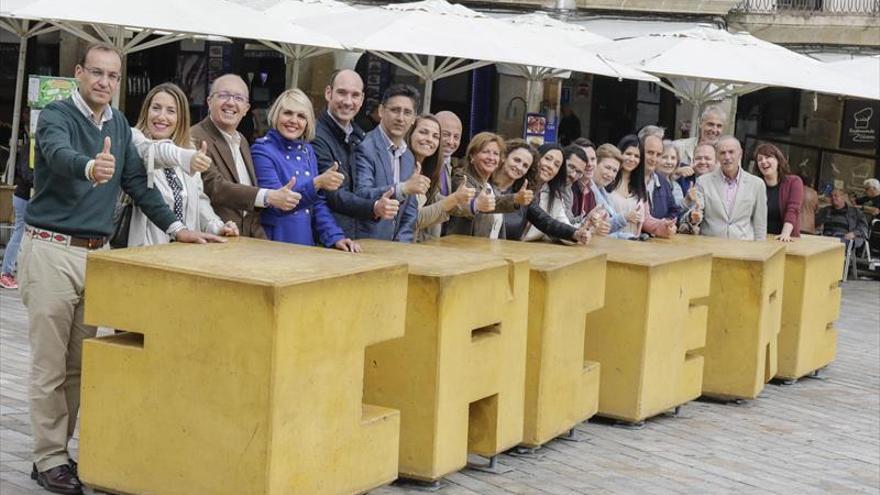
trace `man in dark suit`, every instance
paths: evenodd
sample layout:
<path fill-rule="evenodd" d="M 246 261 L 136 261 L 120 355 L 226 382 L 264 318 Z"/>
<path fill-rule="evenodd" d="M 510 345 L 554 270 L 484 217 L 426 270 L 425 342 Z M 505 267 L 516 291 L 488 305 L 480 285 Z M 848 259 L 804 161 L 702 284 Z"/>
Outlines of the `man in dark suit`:
<path fill-rule="evenodd" d="M 357 227 L 358 221 L 373 222 L 383 219 L 392 220 L 397 213 L 399 205 L 397 200 L 383 197 L 373 200 L 357 196 L 355 192 L 355 151 L 364 139 L 365 133 L 353 120 L 359 111 L 364 99 L 363 82 L 360 76 L 352 70 L 344 69 L 333 73 L 325 90 L 326 111 L 320 113 L 317 119 L 315 139 L 311 142 L 318 160 L 318 168 L 321 173 L 338 163 L 338 170 L 344 177 L 342 185 L 336 191 L 325 191 L 327 203 L 334 215 L 336 222 L 349 238 L 356 239 L 360 236 Z"/>
<path fill-rule="evenodd" d="M 208 98 L 209 116 L 191 128 L 191 136 L 194 143 L 208 142 L 207 152 L 215 165 L 202 173 L 205 191 L 218 215 L 224 222 L 233 221 L 238 225 L 242 236 L 265 238 L 258 213 L 261 208 L 273 207 L 285 211 L 294 209 L 301 198 L 300 194 L 293 191 L 290 184 L 276 190 L 270 190 L 257 187 L 249 145 L 237 128 L 249 109 L 248 86 L 238 75 L 228 74 L 219 77 L 213 82 Z"/>
<path fill-rule="evenodd" d="M 400 210 L 393 219 L 376 222 L 359 221 L 358 230 L 362 237 L 405 242 L 412 242 L 418 214 L 417 194 L 426 194 L 431 181 L 419 172 L 412 153 L 407 147 L 405 136 L 414 122 L 420 94 L 414 87 L 399 84 L 389 87 L 383 95 L 379 109 L 380 125 L 368 134 L 356 151 L 356 190 L 358 195 L 371 201 L 383 199 L 397 199 L 400 203 Z"/>

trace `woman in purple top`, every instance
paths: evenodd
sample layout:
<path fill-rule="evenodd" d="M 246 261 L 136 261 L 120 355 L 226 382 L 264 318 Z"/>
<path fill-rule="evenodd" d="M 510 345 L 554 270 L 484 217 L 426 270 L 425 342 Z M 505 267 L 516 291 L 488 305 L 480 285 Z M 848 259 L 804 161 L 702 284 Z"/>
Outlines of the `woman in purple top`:
<path fill-rule="evenodd" d="M 287 187 L 301 194 L 303 199 L 292 211 L 284 211 L 274 208 L 267 208 L 261 211 L 261 221 L 268 239 L 304 245 L 315 245 L 316 241 L 326 247 L 333 247 L 343 251 L 360 252 L 359 245 L 346 237 L 336 222 L 326 202 L 323 190 L 336 190 L 344 181 L 336 163 L 322 174 L 318 175 L 316 154 L 309 142 L 314 138 L 315 132 L 314 112 L 309 98 L 298 88 L 284 91 L 276 100 L 267 114 L 271 130 L 251 147 L 256 178 L 260 187 L 271 189 Z"/>

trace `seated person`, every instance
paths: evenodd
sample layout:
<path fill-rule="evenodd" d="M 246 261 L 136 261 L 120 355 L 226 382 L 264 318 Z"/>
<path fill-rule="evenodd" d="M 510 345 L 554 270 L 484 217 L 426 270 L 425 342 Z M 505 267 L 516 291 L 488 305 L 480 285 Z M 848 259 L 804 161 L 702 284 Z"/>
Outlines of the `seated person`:
<path fill-rule="evenodd" d="M 824 236 L 830 236 L 839 238 L 848 245 L 853 242 L 855 248 L 860 248 L 865 242 L 869 229 L 864 215 L 857 208 L 847 204 L 847 194 L 842 188 L 835 188 L 831 194 L 831 204 L 820 209 L 816 219 L 817 230 Z"/>

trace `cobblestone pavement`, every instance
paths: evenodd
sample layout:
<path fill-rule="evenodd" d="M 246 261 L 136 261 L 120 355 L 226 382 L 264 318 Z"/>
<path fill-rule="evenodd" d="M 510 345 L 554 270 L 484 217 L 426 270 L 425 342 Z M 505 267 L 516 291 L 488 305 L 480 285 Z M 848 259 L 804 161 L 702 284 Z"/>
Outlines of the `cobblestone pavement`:
<path fill-rule="evenodd" d="M 791 386 L 770 384 L 758 399 L 737 406 L 695 401 L 686 405 L 678 417 L 664 416 L 651 420 L 643 430 L 627 430 L 599 422 L 583 423 L 576 428 L 581 443 L 555 440 L 531 457 L 500 456 L 499 463 L 514 470 L 500 476 L 467 470 L 446 477 L 442 495 L 479 494 L 562 494 L 786 493 L 799 494 L 838 493 L 880 493 L 880 282 L 853 281 L 845 284 L 837 361 L 821 373 L 821 379 L 804 379 Z M 28 349 L 25 311 L 15 291 L 1 291 L 0 296 L 0 495 L 44 493 L 29 479 L 31 443 L 26 398 Z M 375 495 L 418 493 L 412 486 L 394 485 L 371 491 Z"/>

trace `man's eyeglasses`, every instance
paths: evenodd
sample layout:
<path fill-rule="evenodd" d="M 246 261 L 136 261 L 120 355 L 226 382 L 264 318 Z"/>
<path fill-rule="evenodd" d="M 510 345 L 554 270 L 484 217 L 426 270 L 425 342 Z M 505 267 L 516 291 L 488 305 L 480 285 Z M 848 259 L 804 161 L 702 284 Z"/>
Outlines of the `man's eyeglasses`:
<path fill-rule="evenodd" d="M 412 109 L 400 107 L 393 107 L 385 109 L 390 113 L 398 116 L 402 115 L 405 117 L 410 117 L 414 116 L 414 112 Z"/>
<path fill-rule="evenodd" d="M 217 92 L 210 95 L 222 101 L 227 101 L 231 100 L 238 104 L 248 104 L 248 98 L 242 95 L 234 93 L 222 92 Z"/>
<path fill-rule="evenodd" d="M 114 72 L 106 72 L 101 69 L 87 67 L 83 66 L 82 68 L 93 78 L 97 80 L 101 80 L 106 76 L 111 83 L 119 83 L 121 79 L 121 74 Z"/>

